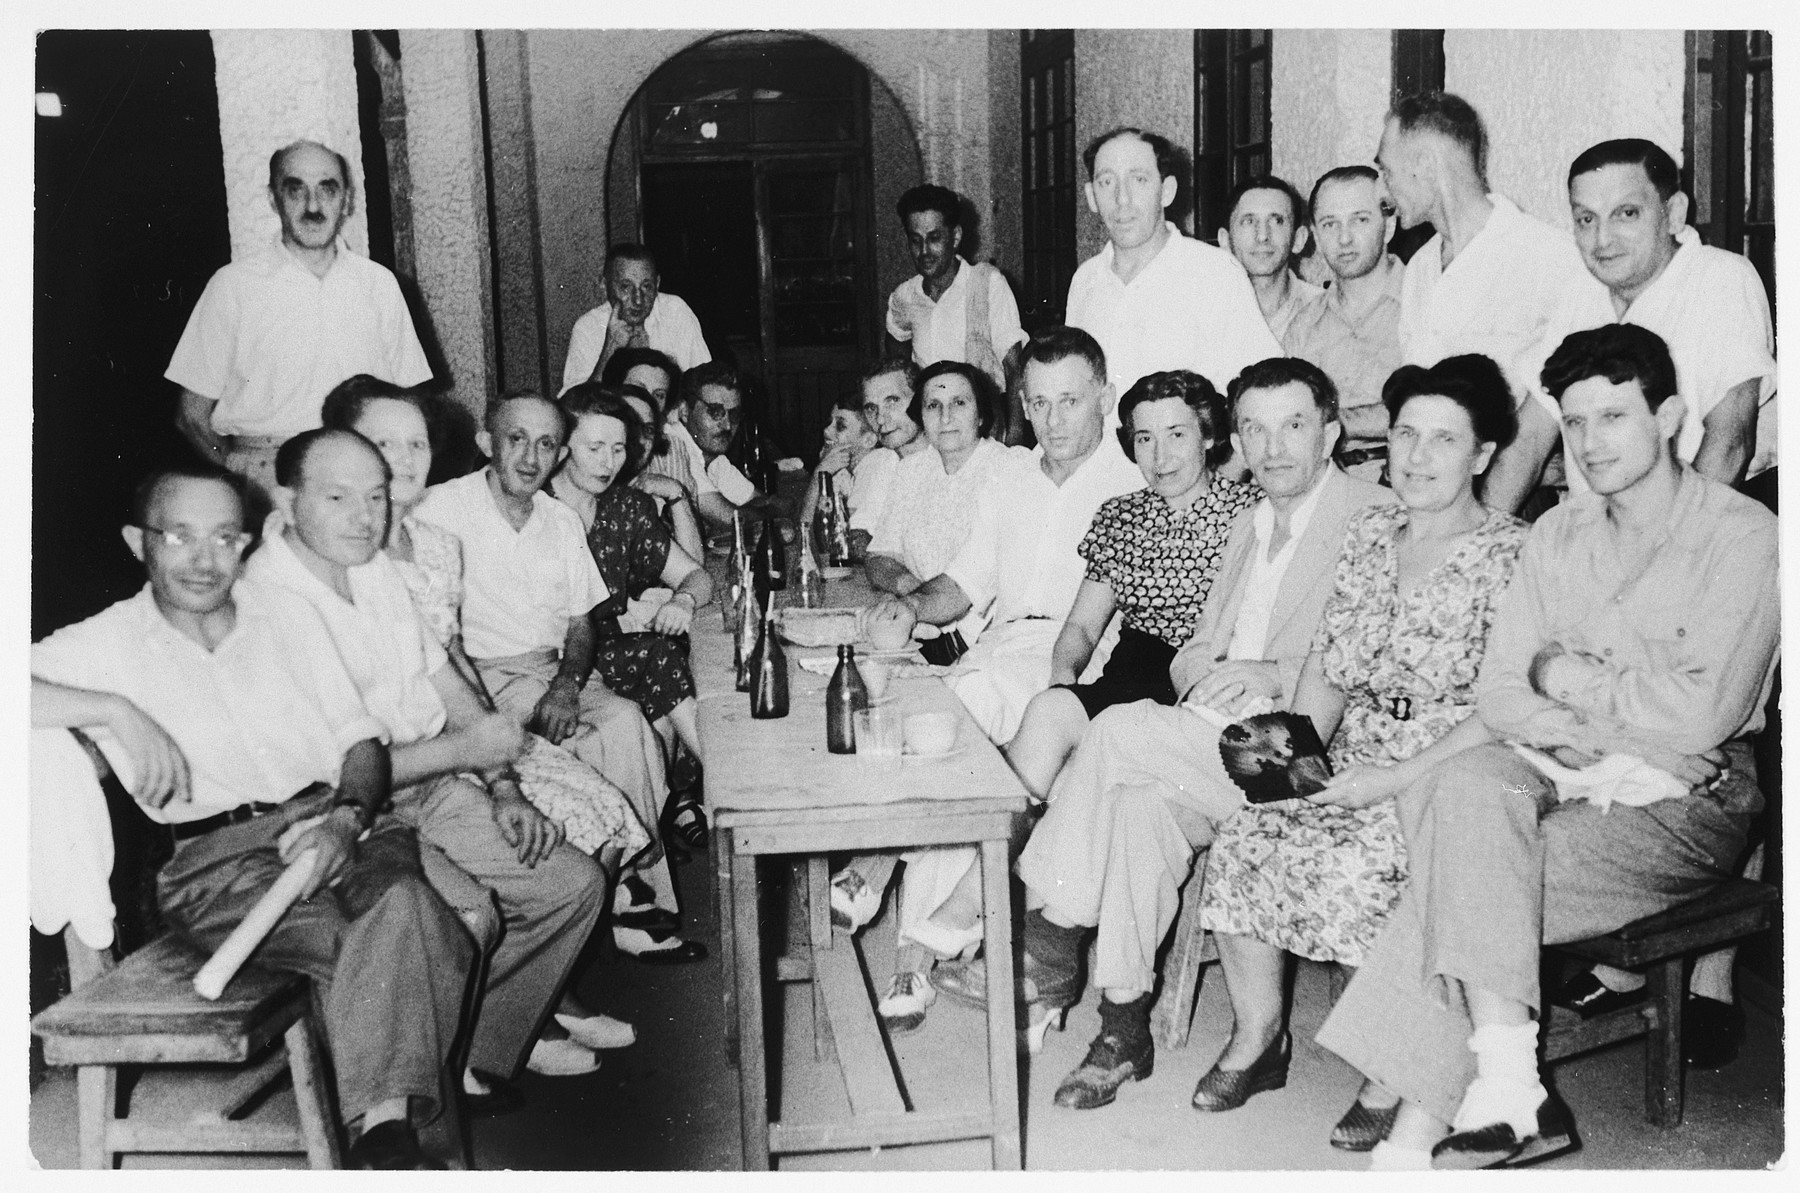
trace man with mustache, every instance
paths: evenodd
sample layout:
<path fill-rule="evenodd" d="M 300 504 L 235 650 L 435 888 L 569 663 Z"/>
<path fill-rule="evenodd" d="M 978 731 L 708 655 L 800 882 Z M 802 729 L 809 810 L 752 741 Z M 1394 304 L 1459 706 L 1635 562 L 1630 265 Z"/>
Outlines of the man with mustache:
<path fill-rule="evenodd" d="M 962 199 L 956 192 L 932 183 L 909 188 L 899 199 L 896 207 L 918 273 L 895 288 L 887 304 L 886 327 L 892 355 L 904 355 L 903 345 L 909 345 L 912 361 L 921 369 L 942 359 L 973 363 L 1004 389 L 1006 379 L 1001 363 L 1007 352 L 1025 340 L 1014 295 L 1001 272 L 990 264 L 967 264 L 958 253 L 963 240 Z"/>
<path fill-rule="evenodd" d="M 316 142 L 301 140 L 276 151 L 269 161 L 269 196 L 282 228 L 279 243 L 227 265 L 213 275 L 190 317 L 164 376 L 182 388 L 176 426 L 202 456 L 246 477 L 266 495 L 272 492 L 274 453 L 286 438 L 320 425 L 322 399 L 337 383 L 362 372 L 401 386 L 419 385 L 432 377 L 401 291 L 390 271 L 345 246 L 339 235 L 354 209 L 354 183 L 345 157 Z"/>
<path fill-rule="evenodd" d="M 561 389 L 599 378 L 614 353 L 627 347 L 650 348 L 667 354 L 683 371 L 712 360 L 696 314 L 682 298 L 660 292 L 660 275 L 653 253 L 643 244 L 616 244 L 609 250 L 603 276 L 607 301 L 583 314 L 572 328 Z"/>

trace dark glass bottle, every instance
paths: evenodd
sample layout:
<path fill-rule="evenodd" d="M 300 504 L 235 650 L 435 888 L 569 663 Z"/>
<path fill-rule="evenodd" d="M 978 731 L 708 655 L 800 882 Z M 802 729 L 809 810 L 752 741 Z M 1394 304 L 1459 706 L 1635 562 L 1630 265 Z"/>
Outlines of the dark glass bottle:
<path fill-rule="evenodd" d="M 787 660 L 774 624 L 774 608 L 772 600 L 766 607 L 762 618 L 758 641 L 751 660 L 751 713 L 753 718 L 768 719 L 785 717 L 789 711 L 789 692 Z"/>
<path fill-rule="evenodd" d="M 838 664 L 829 682 L 826 695 L 827 739 L 829 752 L 844 754 L 855 753 L 854 712 L 869 707 L 867 688 L 856 665 L 853 646 L 841 644 L 838 649 Z"/>
<path fill-rule="evenodd" d="M 838 510 L 835 486 L 831 473 L 821 471 L 818 475 L 818 490 L 812 525 L 812 544 L 818 560 L 827 567 L 834 563 L 831 556 L 836 535 L 836 521 Z"/>
<path fill-rule="evenodd" d="M 755 583 L 765 602 L 770 592 L 784 590 L 787 585 L 787 569 L 785 548 L 770 518 L 764 518 L 761 522 L 753 555 Z"/>

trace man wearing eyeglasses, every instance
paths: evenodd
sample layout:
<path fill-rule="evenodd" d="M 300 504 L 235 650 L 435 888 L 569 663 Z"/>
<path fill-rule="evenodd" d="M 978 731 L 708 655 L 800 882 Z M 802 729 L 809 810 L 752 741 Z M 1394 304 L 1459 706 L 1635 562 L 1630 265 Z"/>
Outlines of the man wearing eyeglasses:
<path fill-rule="evenodd" d="M 742 420 L 744 382 L 734 368 L 721 362 L 709 362 L 685 371 L 678 385 L 679 417 L 670 421 L 667 428 L 673 454 L 685 463 L 687 476 L 681 479 L 695 494 L 695 505 L 703 519 L 714 526 L 730 526 L 735 510 L 765 507 L 768 499 L 725 455 L 737 434 Z"/>
<path fill-rule="evenodd" d="M 454 1110 L 454 1086 L 444 1080 L 475 947 L 461 922 L 423 879 L 414 831 L 378 811 L 389 797 L 390 763 L 380 724 L 368 713 L 317 614 L 302 600 L 239 579 L 243 552 L 252 540 L 243 525 L 243 481 L 214 466 L 201 464 L 155 473 L 140 487 L 123 538 L 149 574 L 145 590 L 32 646 L 32 724 L 92 733 L 150 819 L 168 827 L 175 853 L 157 876 L 158 905 L 173 929 L 204 950 L 216 949 L 292 861 L 313 850 L 317 859 L 307 888 L 258 949 L 258 963 L 305 974 L 318 984 L 341 1110 L 352 1129 L 351 1165 L 366 1168 L 443 1168 L 421 1152 L 415 1127 Z"/>
<path fill-rule="evenodd" d="M 274 453 L 285 438 L 320 425 L 322 399 L 337 383 L 362 372 L 405 387 L 423 383 L 433 376 L 393 273 L 346 246 L 340 234 L 355 209 L 354 181 L 344 156 L 314 141 L 298 141 L 274 152 L 269 164 L 269 200 L 280 222 L 280 238 L 257 252 L 239 257 L 215 273 L 195 306 L 164 375 L 182 388 L 176 427 L 204 458 L 224 465 L 272 493 Z"/>

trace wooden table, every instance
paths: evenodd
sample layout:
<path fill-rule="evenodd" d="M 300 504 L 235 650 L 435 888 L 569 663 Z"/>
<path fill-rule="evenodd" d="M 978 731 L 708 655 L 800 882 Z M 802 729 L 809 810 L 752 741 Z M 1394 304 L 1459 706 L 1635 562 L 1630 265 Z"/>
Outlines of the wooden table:
<path fill-rule="evenodd" d="M 729 1053 L 739 1071 L 744 1168 L 764 1171 L 774 1155 L 988 1137 L 995 1169 L 1021 1168 L 1020 1116 L 1013 999 L 1014 966 L 1009 878 L 1009 843 L 1027 800 L 1017 778 L 940 678 L 896 678 L 888 692 L 904 712 L 951 711 L 959 717 L 958 752 L 943 760 L 890 762 L 883 770 L 869 758 L 827 752 L 823 695 L 828 678 L 801 671 L 796 658 L 825 652 L 790 647 L 790 715 L 778 720 L 751 719 L 748 695 L 735 692 L 731 647 L 716 604 L 696 614 L 692 641 L 707 802 L 714 821 Z M 979 1111 L 923 1112 L 905 1108 L 853 942 L 833 940 L 828 901 L 829 853 L 965 844 L 980 846 L 988 984 L 988 1108 Z M 850 1120 L 817 1125 L 770 1121 L 764 1042 L 764 969 L 758 899 L 757 859 L 767 855 L 805 855 L 809 951 L 776 959 L 777 980 L 811 982 L 816 1056 L 835 1056 L 853 1110 Z M 869 589 L 856 579 L 828 583 L 825 603 L 844 607 L 869 601 Z"/>

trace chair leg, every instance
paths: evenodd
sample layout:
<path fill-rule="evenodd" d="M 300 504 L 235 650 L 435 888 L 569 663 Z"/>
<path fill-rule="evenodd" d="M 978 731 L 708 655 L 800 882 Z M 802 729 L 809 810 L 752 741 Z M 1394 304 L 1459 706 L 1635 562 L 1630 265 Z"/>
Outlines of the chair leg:
<path fill-rule="evenodd" d="M 292 1077 L 298 1116 L 310 1167 L 314 1169 L 341 1169 L 342 1162 L 333 1100 L 320 1063 L 320 1054 L 307 1017 L 303 1017 L 290 1026 L 285 1035 L 288 1064 Z"/>
<path fill-rule="evenodd" d="M 1678 1126 L 1682 1121 L 1684 1106 L 1684 1065 L 1682 1043 L 1682 1019 L 1685 995 L 1685 972 L 1683 958 L 1676 957 L 1650 968 L 1647 974 L 1649 998 L 1646 1014 L 1650 1017 L 1649 1032 L 1646 1038 L 1646 1080 L 1645 1095 L 1646 1117 L 1654 1125 L 1667 1128 Z"/>
<path fill-rule="evenodd" d="M 78 1122 L 80 1161 L 82 1169 L 111 1170 L 115 1156 L 109 1141 L 110 1127 L 117 1115 L 117 1069 L 110 1065 L 84 1065 L 77 1068 Z"/>

